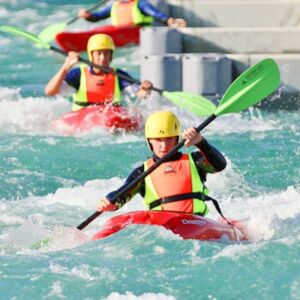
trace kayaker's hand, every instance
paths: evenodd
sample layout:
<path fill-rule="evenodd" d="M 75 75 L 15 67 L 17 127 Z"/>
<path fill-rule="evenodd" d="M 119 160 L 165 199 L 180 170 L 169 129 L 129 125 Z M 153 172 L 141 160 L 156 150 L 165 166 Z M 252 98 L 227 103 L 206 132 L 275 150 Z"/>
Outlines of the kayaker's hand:
<path fill-rule="evenodd" d="M 182 136 L 185 140 L 186 138 L 185 145 L 187 147 L 188 147 L 192 145 L 195 145 L 200 143 L 203 137 L 202 137 L 201 133 L 198 133 L 194 127 L 192 127 L 183 131 Z"/>
<path fill-rule="evenodd" d="M 79 53 L 71 51 L 69 53 L 68 51 L 68 56 L 67 56 L 65 61 L 64 66 L 65 71 L 69 71 L 72 67 L 78 63 L 79 59 Z"/>
<path fill-rule="evenodd" d="M 79 18 L 88 19 L 91 15 L 91 13 L 85 9 L 83 9 L 83 8 L 79 10 L 77 15 Z"/>
<path fill-rule="evenodd" d="M 149 80 L 143 80 L 141 83 L 139 90 L 136 92 L 136 96 L 139 98 L 144 98 L 149 95 L 153 87 L 152 81 L 151 83 Z"/>
<path fill-rule="evenodd" d="M 168 26 L 171 27 L 186 27 L 187 25 L 186 21 L 183 19 L 176 19 L 172 17 L 170 17 L 167 21 Z"/>
<path fill-rule="evenodd" d="M 100 200 L 100 201 L 97 207 L 97 209 L 99 212 L 106 211 L 113 211 L 118 209 L 118 207 L 114 204 L 113 204 L 105 197 L 101 199 Z"/>

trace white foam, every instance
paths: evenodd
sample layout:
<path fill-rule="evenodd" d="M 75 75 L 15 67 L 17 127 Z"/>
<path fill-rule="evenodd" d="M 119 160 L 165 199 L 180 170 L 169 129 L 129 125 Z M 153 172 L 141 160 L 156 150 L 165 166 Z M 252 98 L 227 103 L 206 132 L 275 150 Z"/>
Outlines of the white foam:
<path fill-rule="evenodd" d="M 115 177 L 107 180 L 102 179 L 98 180 L 87 181 L 83 186 L 79 186 L 68 188 L 58 188 L 54 194 L 48 194 L 43 201 L 44 205 L 51 205 L 56 203 L 60 203 L 69 206 L 75 206 L 81 207 L 87 210 L 95 209 L 100 197 L 106 195 L 110 191 L 120 186 L 124 182 L 120 179 Z"/>
<path fill-rule="evenodd" d="M 59 97 L 50 100 L 45 97 L 36 98 L 30 97 L 23 98 L 20 94 L 20 89 L 13 89 L 0 87 L 0 108 L 1 112 L 0 121 L 1 130 L 16 133 L 37 133 L 44 134 L 51 131 L 48 128 L 50 122 L 59 116 L 60 112 L 67 111 L 70 104 L 66 99 Z"/>
<path fill-rule="evenodd" d="M 143 293 L 142 295 L 138 296 L 137 296 L 132 293 L 127 291 L 125 294 L 119 294 L 118 292 L 114 292 L 112 293 L 106 298 L 103 300 L 176 300 L 176 298 L 172 296 L 163 294 L 161 293 Z"/>
<path fill-rule="evenodd" d="M 0 222 L 7 225 L 21 224 L 22 223 L 26 220 L 25 219 L 20 217 L 15 216 L 6 214 L 2 214 L 0 217 Z"/>
<path fill-rule="evenodd" d="M 0 8 L 0 17 L 4 19 L 5 18 L 9 15 L 10 15 L 11 12 L 9 11 L 5 8 Z M 5 0 L 4 0 L 5 2 L 7 1 Z"/>
<path fill-rule="evenodd" d="M 266 242 L 262 242 L 258 243 L 240 244 L 233 244 L 227 245 L 223 248 L 217 253 L 213 256 L 213 260 L 216 260 L 221 259 L 225 257 L 229 257 L 232 259 L 237 260 L 241 257 L 256 252 L 260 249 L 264 247 L 266 244 Z"/>
<path fill-rule="evenodd" d="M 9 39 L 8 38 L 4 38 L 4 37 L 0 39 L 0 46 L 3 47 L 7 46 L 11 43 Z M 1 53 L 1 57 L 2 55 L 4 53 Z"/>
<path fill-rule="evenodd" d="M 241 195 L 240 198 L 235 198 L 234 201 L 228 202 L 225 198 L 221 205 L 226 216 L 235 219 L 246 219 L 245 223 L 247 234 L 252 242 L 256 242 L 270 240 L 281 240 L 282 238 L 286 238 L 291 242 L 295 242 L 299 241 L 300 215 L 300 205 L 298 200 L 300 195 L 299 189 L 290 186 L 287 190 L 278 192 L 264 193 L 256 197 L 245 196 Z"/>
<path fill-rule="evenodd" d="M 243 175 L 240 170 L 236 167 L 228 157 L 226 157 L 227 165 L 224 171 L 218 173 L 212 174 L 208 174 L 206 183 L 205 183 L 209 190 L 211 194 L 217 198 L 221 198 L 220 197 L 229 199 L 241 196 L 247 196 L 251 193 L 258 192 L 256 187 L 250 186 L 246 183 Z"/>
<path fill-rule="evenodd" d="M 267 119 L 263 117 L 257 109 L 250 109 L 250 112 L 245 113 L 233 114 L 225 115 L 221 116 L 210 125 L 204 132 L 210 135 L 217 134 L 219 135 L 236 133 L 240 134 L 247 133 L 257 133 L 264 134 L 269 131 L 277 130 L 280 125 L 280 122 L 274 118 L 274 119 L 271 118 Z"/>
<path fill-rule="evenodd" d="M 78 246 L 89 241 L 89 237 L 84 232 L 77 229 L 63 226 L 56 226 L 46 235 L 44 234 L 42 238 L 35 240 L 31 245 L 31 246 L 35 243 L 40 240 L 45 240 L 45 245 L 41 245 L 41 247 L 37 247 L 37 251 L 42 252 L 49 252 L 70 249 Z"/>
<path fill-rule="evenodd" d="M 12 133 L 37 134 L 42 135 L 64 135 L 64 134 L 56 131 L 51 128 L 51 122 L 59 118 L 71 109 L 71 104 L 66 98 L 59 96 L 53 98 L 43 97 L 22 97 L 20 93 L 20 89 L 9 88 L 5 87 L 0 87 L 0 111 L 1 109 L 0 123 L 1 131 Z M 98 146 L 104 144 L 128 143 L 138 141 L 143 138 L 135 133 L 127 133 L 119 131 L 115 134 L 104 128 L 98 127 L 86 132 L 78 133 L 74 134 L 75 137 L 80 137 L 83 141 L 82 146 L 88 147 L 91 146 Z M 95 136 L 100 137 L 95 139 Z"/>
<path fill-rule="evenodd" d="M 23 222 L 21 226 L 14 228 L 8 230 L 8 239 L 7 243 L 14 246 L 13 247 L 13 248 L 20 249 L 28 249 L 32 246 L 31 245 L 40 240 L 44 238 L 49 234 L 42 224 L 32 222 L 32 220 L 28 220 L 28 221 Z"/>
<path fill-rule="evenodd" d="M 52 273 L 59 274 L 71 275 L 88 281 L 95 280 L 96 278 L 90 274 L 91 269 L 89 265 L 82 264 L 74 267 L 70 270 L 66 267 L 62 266 L 59 264 L 51 262 L 49 267 Z"/>
<path fill-rule="evenodd" d="M 64 294 L 63 293 L 62 282 L 60 281 L 56 281 L 52 283 L 51 290 L 46 296 L 46 298 L 53 298 L 51 297 L 60 298 L 65 298 Z"/>

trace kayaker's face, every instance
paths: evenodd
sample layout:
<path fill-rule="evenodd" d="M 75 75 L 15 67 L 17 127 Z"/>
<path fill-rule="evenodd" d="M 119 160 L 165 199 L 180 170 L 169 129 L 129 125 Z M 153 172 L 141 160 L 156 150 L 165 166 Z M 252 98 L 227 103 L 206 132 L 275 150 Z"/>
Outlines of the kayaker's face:
<path fill-rule="evenodd" d="M 171 137 L 167 138 L 150 138 L 149 141 L 156 156 L 161 157 L 168 153 L 170 150 L 176 146 L 178 139 L 177 137 Z"/>
<path fill-rule="evenodd" d="M 98 50 L 92 51 L 92 54 L 93 62 L 100 65 L 105 67 L 109 67 L 111 59 L 112 59 L 112 51 L 107 49 L 103 50 Z"/>

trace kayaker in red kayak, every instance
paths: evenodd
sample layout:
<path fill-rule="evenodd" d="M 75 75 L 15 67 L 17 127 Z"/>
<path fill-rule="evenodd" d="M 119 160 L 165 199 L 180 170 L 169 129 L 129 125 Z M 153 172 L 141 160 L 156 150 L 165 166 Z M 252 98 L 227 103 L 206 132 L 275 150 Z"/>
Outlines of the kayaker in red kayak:
<path fill-rule="evenodd" d="M 197 150 L 190 154 L 185 154 L 178 152 L 168 161 L 163 163 L 142 181 L 133 188 L 129 193 L 124 196 L 120 196 L 114 204 L 109 201 L 126 186 L 142 173 L 152 166 L 154 162 L 166 154 L 178 143 L 181 130 L 179 121 L 173 113 L 168 111 L 160 111 L 152 114 L 148 118 L 145 125 L 145 136 L 149 147 L 153 154 L 152 158 L 146 161 L 132 172 L 127 179 L 124 185 L 117 190 L 109 193 L 106 197 L 102 198 L 98 206 L 98 211 L 111 210 L 116 210 L 130 200 L 135 194 L 139 193 L 144 199 L 144 204 L 151 210 L 160 210 L 180 212 L 202 215 L 206 215 L 208 211 L 207 206 L 203 200 L 208 192 L 204 184 L 208 173 L 213 173 L 221 171 L 226 167 L 226 161 L 223 155 L 214 147 L 207 142 L 202 135 L 193 128 L 189 128 L 183 131 L 182 135 L 186 140 L 185 147 L 195 146 Z"/>
<path fill-rule="evenodd" d="M 97 12 L 92 13 L 84 9 L 80 9 L 78 13 L 78 17 L 83 18 L 91 22 L 95 22 L 111 17 L 111 21 L 112 25 L 117 26 L 123 26 L 138 25 L 142 26 L 147 25 L 151 25 L 155 19 L 160 22 L 169 26 L 176 27 L 185 27 L 187 22 L 183 19 L 178 19 L 171 17 L 169 17 L 149 3 L 147 0 L 117 0 L 103 8 Z"/>
<path fill-rule="evenodd" d="M 58 94 L 68 95 L 73 93 L 73 110 L 77 110 L 90 105 L 100 105 L 111 104 L 122 105 L 122 92 L 142 98 L 145 98 L 150 92 L 152 87 L 152 83 L 146 80 L 142 81 L 141 85 L 133 84 L 112 74 L 105 73 L 100 69 L 93 67 L 84 65 L 73 68 L 72 67 L 78 63 L 79 54 L 75 52 L 69 52 L 68 56 L 59 71 L 50 79 L 45 88 L 45 94 L 49 96 L 54 96 Z M 90 61 L 107 68 L 111 68 L 110 66 L 115 48 L 114 42 L 110 36 L 106 34 L 95 34 L 88 40 L 87 50 L 88 56 Z M 130 77 L 129 74 L 119 69 L 116 69 L 117 72 Z"/>

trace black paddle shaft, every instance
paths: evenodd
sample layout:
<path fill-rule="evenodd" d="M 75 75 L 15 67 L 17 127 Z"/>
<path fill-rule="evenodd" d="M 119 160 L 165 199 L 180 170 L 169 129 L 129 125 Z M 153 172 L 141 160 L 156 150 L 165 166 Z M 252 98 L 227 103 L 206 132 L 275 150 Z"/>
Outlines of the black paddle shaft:
<path fill-rule="evenodd" d="M 111 200 L 112 203 L 115 203 L 119 197 L 124 195 L 128 193 L 133 187 L 141 181 L 163 163 L 169 160 L 173 155 L 177 153 L 179 149 L 183 146 L 186 140 L 184 139 L 183 139 L 170 151 L 165 155 L 159 159 L 148 169 L 123 188 L 120 192 L 115 195 Z M 97 211 L 79 225 L 76 228 L 80 230 L 84 228 L 102 213 L 102 212 Z M 199 132 L 203 129 L 209 124 L 217 117 L 214 114 L 209 117 L 195 129 L 197 130 L 195 131 Z"/>
<path fill-rule="evenodd" d="M 92 66 L 100 69 L 105 73 L 109 73 L 117 76 L 120 78 L 122 78 L 129 82 L 134 83 L 141 85 L 141 81 L 137 79 L 131 77 L 119 72 L 113 70 L 113 69 L 96 64 L 84 58 L 80 57 L 79 56 L 79 61 Z M 68 56 L 68 53 L 65 51 L 61 49 L 55 47 L 51 45 L 50 47 L 50 51 L 51 50 L 64 55 L 64 56 Z M 159 93 L 159 94 L 163 94 L 164 91 L 163 90 L 156 87 L 152 87 L 151 89 Z"/>

